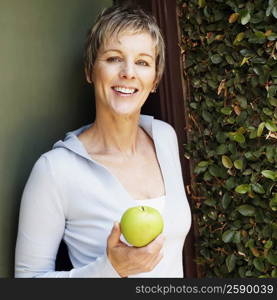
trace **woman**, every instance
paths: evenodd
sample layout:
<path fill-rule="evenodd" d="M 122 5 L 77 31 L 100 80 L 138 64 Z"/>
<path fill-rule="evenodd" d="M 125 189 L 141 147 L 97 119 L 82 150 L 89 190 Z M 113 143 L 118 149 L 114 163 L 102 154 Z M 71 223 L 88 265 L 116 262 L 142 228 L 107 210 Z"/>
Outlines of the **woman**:
<path fill-rule="evenodd" d="M 183 277 L 182 260 L 182 251 L 185 238 L 191 224 L 191 216 L 183 185 L 176 135 L 171 126 L 150 116 L 140 115 L 141 108 L 150 92 L 154 92 L 162 75 L 164 64 L 164 46 L 161 34 L 153 18 L 142 10 L 128 7 L 111 7 L 101 14 L 89 33 L 85 53 L 85 69 L 87 81 L 94 86 L 96 106 L 96 117 L 95 122 L 67 134 L 64 141 L 57 141 L 52 150 L 42 155 L 35 164 L 23 193 L 20 212 L 15 262 L 15 277 Z M 138 248 L 128 245 L 121 235 L 119 221 L 124 211 L 128 208 L 137 205 L 147 205 L 157 208 L 164 217 L 164 232 L 148 245 Z M 61 239 L 65 241 L 73 267 L 71 271 L 55 271 L 55 260 Z"/>

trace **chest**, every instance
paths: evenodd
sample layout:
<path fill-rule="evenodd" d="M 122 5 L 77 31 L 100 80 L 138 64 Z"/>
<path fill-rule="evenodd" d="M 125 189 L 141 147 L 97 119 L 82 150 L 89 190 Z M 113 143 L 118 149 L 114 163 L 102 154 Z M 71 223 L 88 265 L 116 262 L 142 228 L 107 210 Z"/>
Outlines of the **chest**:
<path fill-rule="evenodd" d="M 134 157 L 127 159 L 123 159 L 119 157 L 112 157 L 108 156 L 94 155 L 93 158 L 95 160 L 106 168 L 119 182 L 123 187 L 130 195 L 134 199 L 142 199 L 155 198 L 161 196 L 165 194 L 165 190 L 163 177 L 160 165 L 156 155 L 154 151 L 149 151 L 148 155 L 138 155 Z"/>

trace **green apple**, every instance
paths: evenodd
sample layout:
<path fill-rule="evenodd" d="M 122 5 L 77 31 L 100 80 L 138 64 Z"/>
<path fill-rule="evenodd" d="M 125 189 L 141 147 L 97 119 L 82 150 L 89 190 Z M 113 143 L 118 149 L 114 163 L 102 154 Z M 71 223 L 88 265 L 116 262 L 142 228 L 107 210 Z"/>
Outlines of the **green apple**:
<path fill-rule="evenodd" d="M 164 224 L 163 219 L 161 215 L 158 210 L 152 207 L 148 206 L 136 206 L 128 209 L 124 212 L 121 218 L 120 225 L 121 231 L 126 241 L 130 244 L 137 247 L 141 247 L 146 245 L 156 238 L 163 230 Z"/>

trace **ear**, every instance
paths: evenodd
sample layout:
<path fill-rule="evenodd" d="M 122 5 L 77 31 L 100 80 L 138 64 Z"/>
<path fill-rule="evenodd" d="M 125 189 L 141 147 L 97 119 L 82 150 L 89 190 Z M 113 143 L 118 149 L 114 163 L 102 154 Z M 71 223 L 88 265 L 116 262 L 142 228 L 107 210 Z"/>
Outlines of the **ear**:
<path fill-rule="evenodd" d="M 93 83 L 92 77 L 92 73 L 93 72 L 89 73 L 86 67 L 85 69 L 85 76 L 88 83 L 91 84 Z"/>

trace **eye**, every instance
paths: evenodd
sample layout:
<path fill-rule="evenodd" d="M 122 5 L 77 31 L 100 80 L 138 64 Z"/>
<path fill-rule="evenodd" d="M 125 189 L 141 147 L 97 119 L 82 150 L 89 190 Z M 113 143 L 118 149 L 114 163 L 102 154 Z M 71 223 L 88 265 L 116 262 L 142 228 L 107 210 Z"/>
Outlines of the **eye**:
<path fill-rule="evenodd" d="M 107 62 L 113 63 L 114 62 L 121 62 L 122 60 L 120 57 L 115 56 L 107 58 Z"/>
<path fill-rule="evenodd" d="M 149 66 L 149 63 L 143 60 L 139 60 L 135 63 L 142 66 Z"/>

